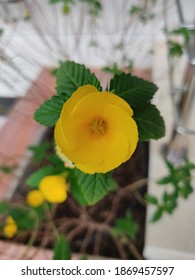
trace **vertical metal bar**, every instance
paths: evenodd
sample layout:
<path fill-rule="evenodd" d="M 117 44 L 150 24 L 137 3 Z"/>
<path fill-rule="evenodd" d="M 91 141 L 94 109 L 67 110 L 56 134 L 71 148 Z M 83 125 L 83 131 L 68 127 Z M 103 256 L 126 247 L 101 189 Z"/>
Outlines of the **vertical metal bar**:
<path fill-rule="evenodd" d="M 182 9 L 181 5 L 180 0 L 176 0 L 176 3 L 178 11 L 179 16 L 181 23 L 185 23 L 183 22 L 185 21 L 183 16 Z"/>

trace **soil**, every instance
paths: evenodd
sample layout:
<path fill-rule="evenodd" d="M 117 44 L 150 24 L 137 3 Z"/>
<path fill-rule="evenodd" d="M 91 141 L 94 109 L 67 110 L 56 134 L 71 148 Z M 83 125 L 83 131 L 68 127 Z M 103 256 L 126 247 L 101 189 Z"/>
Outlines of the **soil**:
<path fill-rule="evenodd" d="M 51 210 L 52 219 L 60 234 L 65 234 L 69 242 L 71 248 L 73 252 L 78 252 L 82 254 L 99 255 L 97 256 L 121 259 L 141 259 L 144 242 L 145 222 L 146 208 L 144 204 L 143 196 L 147 189 L 146 180 L 141 180 L 147 177 L 148 167 L 148 143 L 144 142 L 140 142 L 134 154 L 131 159 L 116 169 L 113 175 L 117 181 L 119 186 L 117 190 L 110 193 L 95 205 L 86 208 L 81 206 L 69 195 L 67 200 Z M 138 226 L 138 231 L 135 240 L 119 239 L 112 235 L 111 228 L 117 218 L 121 218 L 130 209 L 134 220 Z M 50 221 L 45 220 L 39 229 L 33 244 L 39 247 L 49 248 L 53 248 L 55 243 L 55 239 L 51 233 Z M 32 161 L 29 165 L 16 192 L 13 197 L 13 201 L 19 203 L 24 202 L 28 188 L 25 182 L 29 175 L 37 168 Z M 17 242 L 28 243 L 29 238 L 29 233 L 17 238 Z M 51 130 L 46 137 L 50 139 L 52 136 Z M 138 181 L 138 184 L 133 183 Z"/>

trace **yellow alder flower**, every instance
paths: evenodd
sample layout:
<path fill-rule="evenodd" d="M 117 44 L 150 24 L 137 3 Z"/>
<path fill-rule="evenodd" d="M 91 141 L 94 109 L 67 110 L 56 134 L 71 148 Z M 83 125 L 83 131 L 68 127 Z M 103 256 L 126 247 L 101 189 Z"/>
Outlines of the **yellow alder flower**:
<path fill-rule="evenodd" d="M 44 200 L 43 194 L 42 194 L 40 190 L 34 190 L 30 191 L 27 195 L 26 200 L 27 204 L 33 207 L 37 207 L 43 204 Z"/>
<path fill-rule="evenodd" d="M 46 200 L 51 203 L 59 203 L 64 202 L 67 198 L 67 194 L 68 186 L 64 176 L 60 175 L 50 175 L 45 177 L 40 181 L 39 185 L 39 189 L 45 199 Z"/>
<path fill-rule="evenodd" d="M 17 232 L 17 225 L 14 220 L 11 216 L 8 216 L 5 222 L 5 224 L 3 228 L 3 232 L 4 236 L 8 238 L 12 238 Z"/>
<path fill-rule="evenodd" d="M 55 128 L 55 134 L 54 134 L 56 143 L 64 154 L 69 160 L 73 162 L 77 168 L 86 173 L 92 174 L 95 173 L 105 173 L 117 167 L 130 158 L 136 148 L 138 140 L 138 131 L 136 123 L 132 118 L 133 112 L 130 106 L 121 98 L 115 94 L 105 91 L 100 93 L 93 85 L 86 85 L 78 88 L 64 104 L 58 121 Z"/>

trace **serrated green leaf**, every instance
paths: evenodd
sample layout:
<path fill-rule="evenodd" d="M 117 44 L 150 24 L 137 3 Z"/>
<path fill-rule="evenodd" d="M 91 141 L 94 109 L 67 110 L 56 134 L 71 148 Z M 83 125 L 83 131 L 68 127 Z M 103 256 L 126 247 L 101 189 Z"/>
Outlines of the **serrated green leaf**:
<path fill-rule="evenodd" d="M 53 260 L 70 260 L 71 258 L 71 250 L 68 242 L 66 238 L 64 237 L 66 236 L 61 235 L 60 236 L 57 241 L 55 245 L 54 250 Z"/>
<path fill-rule="evenodd" d="M 102 89 L 100 83 L 95 75 L 96 74 L 91 73 L 89 69 L 88 69 L 83 65 L 70 61 L 65 61 L 67 62 L 62 63 L 59 68 L 57 74 L 57 94 L 60 96 L 66 96 L 66 98 L 69 98 L 78 88 L 78 87 L 82 86 L 86 84 L 89 84 L 94 85 L 100 92 Z"/>
<path fill-rule="evenodd" d="M 44 167 L 35 172 L 29 177 L 28 178 L 26 182 L 27 184 L 28 185 L 33 188 L 38 188 L 39 184 L 39 183 L 45 176 L 58 174 L 63 171 L 62 170 L 58 170 L 56 167 L 52 166 L 48 166 Z"/>
<path fill-rule="evenodd" d="M 55 125 L 60 116 L 60 115 L 63 105 L 67 99 L 66 98 L 66 97 L 53 96 L 50 100 L 45 101 L 36 111 L 34 115 L 34 117 L 35 121 L 36 121 L 43 125 L 51 127 Z"/>
<path fill-rule="evenodd" d="M 155 197 L 151 195 L 146 193 L 145 196 L 145 200 L 149 203 L 155 205 L 159 204 L 158 203 L 158 199 Z"/>
<path fill-rule="evenodd" d="M 88 203 L 85 198 L 82 191 L 81 190 L 81 185 L 78 184 L 78 180 L 74 170 L 69 170 L 68 175 L 68 180 L 70 183 L 70 189 L 71 193 L 74 198 L 80 205 L 84 206 L 88 206 Z"/>
<path fill-rule="evenodd" d="M 112 190 L 116 188 L 116 182 L 111 178 L 111 174 L 110 173 L 102 174 L 101 173 L 89 174 L 84 173 L 77 169 L 75 169 L 75 173 L 77 177 L 78 183 L 81 187 L 81 190 L 83 194 L 89 205 L 92 205 L 96 203 Z"/>
<path fill-rule="evenodd" d="M 134 110 L 134 115 L 133 117 L 137 123 L 139 135 L 139 139 L 143 141 L 147 141 L 151 139 L 158 139 L 164 136 L 165 134 L 165 126 L 164 121 L 160 114 L 159 110 L 157 109 L 155 105 L 151 104 L 148 104 L 144 107 L 142 107 Z"/>
<path fill-rule="evenodd" d="M 110 91 L 114 91 L 117 95 L 124 99 L 132 108 L 138 108 L 150 102 L 158 88 L 157 87 L 156 85 L 151 82 L 150 82 L 129 74 L 121 73 L 123 74 L 117 75 L 116 74 L 110 82 Z"/>

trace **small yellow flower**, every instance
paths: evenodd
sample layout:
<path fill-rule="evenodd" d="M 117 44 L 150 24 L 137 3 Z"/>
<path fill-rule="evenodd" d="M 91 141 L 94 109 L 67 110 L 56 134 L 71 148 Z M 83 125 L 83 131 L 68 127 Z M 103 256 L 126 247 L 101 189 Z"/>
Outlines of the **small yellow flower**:
<path fill-rule="evenodd" d="M 4 236 L 8 238 L 12 238 L 17 232 L 17 225 L 13 218 L 10 216 L 8 216 L 5 222 L 5 224 L 3 228 L 3 232 Z"/>
<path fill-rule="evenodd" d="M 27 195 L 26 200 L 27 204 L 33 207 L 37 207 L 43 204 L 44 200 L 44 198 L 40 190 L 34 190 L 30 191 Z"/>
<path fill-rule="evenodd" d="M 68 186 L 64 176 L 60 175 L 50 175 L 45 177 L 40 181 L 39 185 L 39 189 L 41 192 L 45 200 L 46 200 L 51 203 L 59 203 L 64 202 L 67 198 L 67 194 Z"/>
<path fill-rule="evenodd" d="M 65 102 L 58 121 L 55 128 L 55 138 L 56 144 L 60 147 L 61 151 L 70 161 L 74 163 L 77 168 L 86 173 L 92 174 L 95 173 L 105 173 L 117 167 L 130 158 L 136 148 L 138 140 L 138 131 L 136 123 L 132 118 L 133 112 L 130 106 L 121 98 L 115 94 L 105 91 L 100 93 L 93 85 L 86 85 L 78 88 L 72 95 L 67 102 Z"/>

